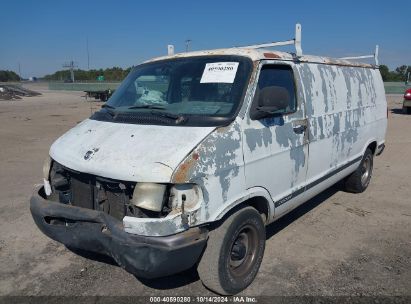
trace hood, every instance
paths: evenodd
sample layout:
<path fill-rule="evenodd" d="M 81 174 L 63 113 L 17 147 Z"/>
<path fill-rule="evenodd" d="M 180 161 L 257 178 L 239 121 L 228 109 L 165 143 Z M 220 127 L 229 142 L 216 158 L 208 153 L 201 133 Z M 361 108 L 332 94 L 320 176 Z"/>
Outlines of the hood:
<path fill-rule="evenodd" d="M 213 131 L 216 127 L 186 127 L 146 125 L 125 124 L 99 121 L 87 119 L 66 133 L 54 142 L 50 149 L 50 156 L 64 166 L 76 171 L 119 180 L 142 182 L 157 182 L 164 183 L 169 182 L 175 169 L 188 153 L 192 150 L 209 134 Z"/>

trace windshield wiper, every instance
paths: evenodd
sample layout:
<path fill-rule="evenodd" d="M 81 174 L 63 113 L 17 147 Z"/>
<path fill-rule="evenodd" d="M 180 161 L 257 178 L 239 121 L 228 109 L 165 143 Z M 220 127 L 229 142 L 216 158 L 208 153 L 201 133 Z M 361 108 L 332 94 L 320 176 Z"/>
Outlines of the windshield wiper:
<path fill-rule="evenodd" d="M 110 105 L 105 103 L 105 104 L 102 105 L 101 108 L 105 108 L 114 109 L 116 108 Z"/>
<path fill-rule="evenodd" d="M 148 105 L 136 105 L 128 107 L 127 109 L 157 109 L 161 110 L 165 109 L 165 107 L 160 105 L 152 105 L 146 104 Z"/>
<path fill-rule="evenodd" d="M 187 118 L 180 114 L 180 115 L 167 112 L 155 111 L 154 110 L 150 112 L 152 113 L 150 114 L 154 115 L 159 116 L 167 118 L 174 120 L 176 124 L 181 124 L 185 122 L 186 122 Z"/>
<path fill-rule="evenodd" d="M 107 104 L 104 104 L 100 107 L 105 109 L 106 110 L 102 112 L 104 112 L 109 115 L 110 115 L 111 119 L 112 117 L 113 119 L 116 114 L 113 110 L 116 108 L 112 106 Z"/>

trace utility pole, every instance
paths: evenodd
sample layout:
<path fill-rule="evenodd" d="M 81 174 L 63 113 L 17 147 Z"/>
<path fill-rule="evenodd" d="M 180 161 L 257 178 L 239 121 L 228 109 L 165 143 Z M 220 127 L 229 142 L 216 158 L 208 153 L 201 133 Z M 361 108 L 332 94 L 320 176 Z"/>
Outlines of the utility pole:
<path fill-rule="evenodd" d="M 190 48 L 190 43 L 193 41 L 191 39 L 187 39 L 186 41 L 185 39 L 186 52 L 188 52 Z"/>
<path fill-rule="evenodd" d="M 86 43 L 87 55 L 87 68 L 89 71 L 90 67 L 90 63 L 89 65 L 90 61 L 89 50 L 89 46 L 88 35 L 87 37 Z"/>
<path fill-rule="evenodd" d="M 78 67 L 77 66 L 77 64 L 72 60 L 69 62 L 67 62 L 64 64 L 63 65 L 64 68 L 69 68 L 70 70 L 71 77 L 71 81 L 74 83 L 75 80 L 74 75 L 74 68 Z"/>

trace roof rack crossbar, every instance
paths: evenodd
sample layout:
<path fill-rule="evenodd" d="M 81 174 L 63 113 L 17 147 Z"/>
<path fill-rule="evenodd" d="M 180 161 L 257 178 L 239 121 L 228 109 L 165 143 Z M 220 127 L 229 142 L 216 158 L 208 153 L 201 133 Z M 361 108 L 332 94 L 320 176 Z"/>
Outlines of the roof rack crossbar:
<path fill-rule="evenodd" d="M 240 48 L 253 48 L 251 49 L 268 48 L 278 46 L 294 45 L 296 50 L 296 55 L 300 57 L 301 55 L 302 57 L 301 38 L 301 24 L 297 23 L 295 29 L 295 38 L 290 40 L 274 42 L 272 42 L 261 44 L 252 45 L 237 47 Z"/>
<path fill-rule="evenodd" d="M 375 51 L 373 55 L 354 56 L 350 57 L 342 57 L 338 59 L 347 60 L 352 60 L 361 59 L 370 58 L 374 58 L 375 64 L 378 65 L 379 65 L 378 56 L 379 51 L 379 47 L 380 46 L 376 45 Z"/>
<path fill-rule="evenodd" d="M 238 48 L 250 48 L 254 49 L 263 48 L 267 48 L 271 47 L 280 46 L 291 45 L 295 43 L 294 39 L 292 40 L 282 41 L 274 42 L 270 42 L 262 44 L 252 45 L 242 46 Z"/>

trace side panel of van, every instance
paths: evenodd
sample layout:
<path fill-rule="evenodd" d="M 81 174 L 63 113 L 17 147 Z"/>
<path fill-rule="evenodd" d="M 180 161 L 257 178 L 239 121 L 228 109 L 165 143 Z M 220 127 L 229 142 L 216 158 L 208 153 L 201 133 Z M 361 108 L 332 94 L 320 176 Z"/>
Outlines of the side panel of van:
<path fill-rule="evenodd" d="M 245 178 L 246 188 L 262 187 L 268 190 L 274 202 L 276 219 L 351 173 L 357 168 L 368 145 L 373 143 L 375 148 L 384 143 L 387 122 L 385 93 L 379 71 L 375 69 L 310 63 L 299 63 L 262 61 L 256 82 L 260 78 L 262 68 L 266 65 L 289 65 L 293 68 L 297 101 L 296 112 L 277 117 L 254 120 L 250 118 L 250 109 L 255 100 L 249 100 L 250 106 L 242 127 L 244 134 L 243 147 L 244 145 Z M 302 134 L 295 134 L 294 127 L 306 120 L 307 130 Z"/>
<path fill-rule="evenodd" d="M 356 169 L 366 148 L 370 143 L 375 142 L 379 145 L 383 143 L 386 129 L 386 101 L 381 77 L 378 70 L 373 69 L 309 63 L 302 63 L 297 65 L 302 77 L 309 125 L 309 154 L 307 178 L 307 199 L 336 182 Z"/>

